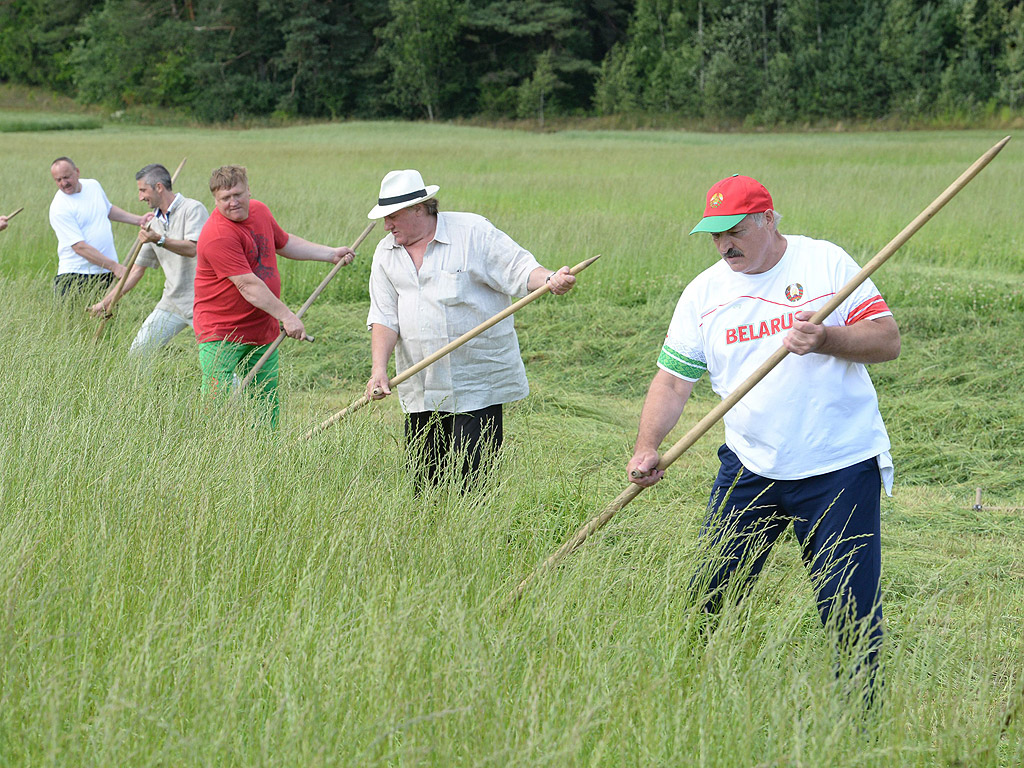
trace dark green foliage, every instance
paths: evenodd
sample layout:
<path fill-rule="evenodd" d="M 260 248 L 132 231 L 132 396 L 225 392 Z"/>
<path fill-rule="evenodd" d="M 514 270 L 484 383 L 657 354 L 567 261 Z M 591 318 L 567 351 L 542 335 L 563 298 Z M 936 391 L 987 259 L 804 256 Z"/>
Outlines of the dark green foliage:
<path fill-rule="evenodd" d="M 604 61 L 593 104 L 602 115 L 639 109 L 678 113 L 686 117 L 770 125 L 801 120 L 886 117 L 979 116 L 994 105 L 1019 108 L 1022 100 L 1021 7 L 1019 0 L 934 0 L 897 0 L 850 3 L 834 0 L 638 0 L 628 36 Z"/>
<path fill-rule="evenodd" d="M 466 3 L 461 0 L 389 0 L 390 19 L 379 33 L 382 44 L 379 55 L 387 63 L 386 100 L 401 114 L 433 120 L 459 89 L 460 77 L 453 77 L 458 59 L 457 42 L 463 27 Z"/>
<path fill-rule="evenodd" d="M 72 80 L 82 101 L 117 107 L 148 104 L 165 107 L 187 106 L 195 86 L 189 67 L 191 56 L 188 22 L 160 7 L 137 0 L 109 0 L 104 5 L 87 16 L 80 27 L 82 38 L 73 46 L 69 59 L 72 70 Z"/>
<path fill-rule="evenodd" d="M 201 2 L 197 0 L 71 0 L 56 5 L 37 0 L 8 0 L 0 5 L 0 80 L 44 86 L 113 108 L 143 105 L 183 109 L 202 120 L 221 121 L 260 115 L 334 118 L 388 116 L 435 119 L 477 115 L 532 118 L 542 124 L 546 115 L 650 113 L 721 124 L 772 125 L 839 119 L 969 120 L 1024 107 L 1024 2 L 1020 0 L 617 0 L 276 0 Z"/>
<path fill-rule="evenodd" d="M 479 90 L 479 109 L 490 116 L 513 115 L 524 100 L 532 103 L 539 92 L 557 93 L 562 112 L 589 109 L 599 63 L 620 34 L 629 3 L 618 0 L 603 0 L 599 2 L 575 2 L 568 0 L 469 0 L 464 41 L 469 71 Z M 547 85 L 538 89 L 537 73 Z M 521 86 L 528 90 L 521 98 L 518 90 Z"/>
<path fill-rule="evenodd" d="M 69 0 L 53 4 L 40 0 L 9 0 L 0 4 L 0 81 L 10 80 L 30 85 L 43 85 L 60 90 L 69 90 L 73 76 L 68 63 L 68 51 L 82 37 L 77 26 L 90 11 L 102 5 L 101 0 Z"/>

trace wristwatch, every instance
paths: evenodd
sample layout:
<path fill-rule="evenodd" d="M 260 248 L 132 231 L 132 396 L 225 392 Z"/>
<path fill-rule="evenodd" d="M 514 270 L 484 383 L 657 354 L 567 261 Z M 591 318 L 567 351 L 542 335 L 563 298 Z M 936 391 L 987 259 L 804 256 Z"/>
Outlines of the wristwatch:
<path fill-rule="evenodd" d="M 166 240 L 166 236 L 165 235 L 161 235 L 160 239 L 156 242 L 156 246 L 161 247 L 163 247 Z"/>

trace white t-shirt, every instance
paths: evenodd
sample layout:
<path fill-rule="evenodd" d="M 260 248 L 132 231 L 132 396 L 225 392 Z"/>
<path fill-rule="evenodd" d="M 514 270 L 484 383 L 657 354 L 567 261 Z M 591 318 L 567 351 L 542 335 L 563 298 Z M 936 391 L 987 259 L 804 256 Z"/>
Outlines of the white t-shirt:
<path fill-rule="evenodd" d="M 371 303 L 366 324 L 380 324 L 397 332 L 396 369 L 400 373 L 511 305 L 510 296 L 525 296 L 529 274 L 540 265 L 532 255 L 482 217 L 473 213 L 439 212 L 434 238 L 428 246 L 418 273 L 405 247 L 396 244 L 390 233 L 378 243 L 373 259 L 369 287 Z M 399 396 L 404 412 L 466 412 L 525 398 L 529 390 L 512 317 L 508 317 L 398 386 Z"/>
<path fill-rule="evenodd" d="M 786 235 L 788 246 L 780 262 L 762 274 L 735 273 L 721 260 L 689 283 L 678 303 L 657 366 L 681 378 L 695 382 L 707 369 L 713 391 L 725 398 L 779 348 L 796 312 L 820 310 L 860 269 L 844 250 L 830 242 Z M 865 366 L 825 354 L 788 355 L 724 416 L 726 443 L 748 469 L 764 477 L 781 480 L 801 479 L 841 469 L 877 456 L 887 492 L 891 491 L 892 463 L 888 453 L 890 442 L 878 409 L 877 397 Z M 868 279 L 823 322 L 825 326 L 849 325 L 859 321 L 892 315 L 874 285 Z"/>
<path fill-rule="evenodd" d="M 155 308 L 177 315 L 191 325 L 194 300 L 194 281 L 197 258 L 182 256 L 154 243 L 147 243 L 141 248 L 136 264 L 149 268 L 160 266 L 165 274 L 165 286 L 161 299 Z M 168 209 L 166 218 L 158 212 L 151 225 L 151 229 L 170 239 L 198 242 L 200 232 L 208 217 L 208 211 L 200 201 L 184 197 L 178 192 Z"/>
<path fill-rule="evenodd" d="M 82 188 L 80 192 L 69 195 L 58 189 L 49 208 L 49 219 L 58 241 L 58 274 L 74 273 L 81 274 L 102 274 L 110 271 L 88 261 L 73 251 L 72 245 L 84 241 L 113 261 L 118 261 L 110 222 L 108 215 L 111 205 L 98 180 L 82 178 L 80 182 Z"/>

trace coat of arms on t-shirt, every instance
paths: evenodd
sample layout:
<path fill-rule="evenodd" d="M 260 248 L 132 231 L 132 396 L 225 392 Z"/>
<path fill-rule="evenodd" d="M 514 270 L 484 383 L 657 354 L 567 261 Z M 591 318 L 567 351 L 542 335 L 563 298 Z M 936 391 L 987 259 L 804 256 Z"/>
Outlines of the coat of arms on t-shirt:
<path fill-rule="evenodd" d="M 796 302 L 800 300 L 804 293 L 804 287 L 799 283 L 794 283 L 786 287 L 785 292 L 786 299 L 792 302 Z"/>

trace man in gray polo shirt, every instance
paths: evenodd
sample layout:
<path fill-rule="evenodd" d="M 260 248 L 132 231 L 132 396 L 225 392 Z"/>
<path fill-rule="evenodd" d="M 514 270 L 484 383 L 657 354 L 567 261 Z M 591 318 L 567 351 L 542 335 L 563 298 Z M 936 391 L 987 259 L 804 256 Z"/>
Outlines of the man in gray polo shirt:
<path fill-rule="evenodd" d="M 568 293 L 576 281 L 566 265 L 555 272 L 540 265 L 534 256 L 481 216 L 472 213 L 438 212 L 436 185 L 426 186 L 418 170 L 388 172 L 382 181 L 378 203 L 368 215 L 370 219 L 383 218 L 388 235 L 379 242 L 373 258 L 369 288 L 371 304 L 367 322 L 371 335 L 372 372 L 366 388 L 367 396 L 378 400 L 392 393 L 386 367 L 394 351 L 397 371 L 405 370 L 509 306 L 512 296 L 521 297 L 547 283 L 554 294 Z M 458 457 L 464 486 L 479 472 L 482 452 L 497 449 L 502 443 L 502 404 L 524 398 L 529 390 L 512 317 L 508 317 L 400 385 L 399 398 L 406 417 L 406 434 L 414 466 L 417 490 L 438 480 L 453 456 Z"/>
<path fill-rule="evenodd" d="M 152 352 L 166 345 L 177 333 L 191 326 L 194 297 L 194 279 L 196 267 L 196 245 L 201 230 L 208 217 L 208 211 L 202 203 L 173 192 L 171 178 L 166 168 L 158 163 L 144 166 L 136 175 L 140 201 L 146 201 L 154 212 L 148 230 L 144 225 L 138 238 L 145 242 L 124 286 L 123 294 L 135 286 L 148 268 L 161 267 L 165 274 L 165 287 L 160 301 L 144 322 L 129 350 L 133 354 Z M 107 313 L 115 287 L 101 301 L 89 309 L 95 314 L 100 315 Z"/>

